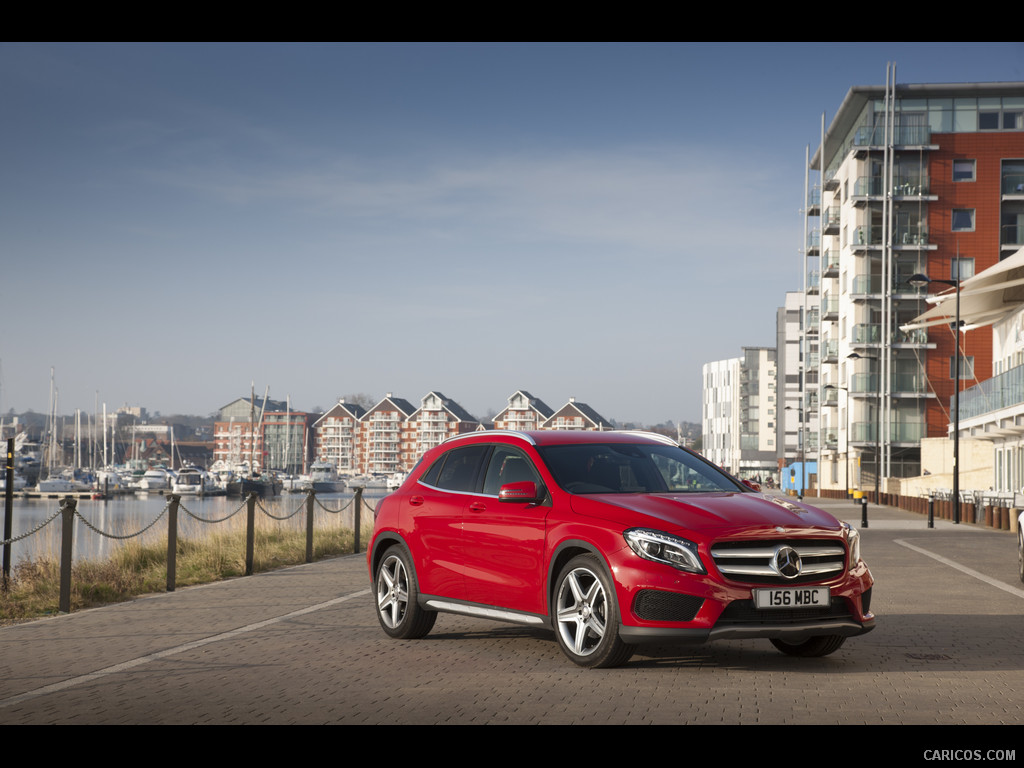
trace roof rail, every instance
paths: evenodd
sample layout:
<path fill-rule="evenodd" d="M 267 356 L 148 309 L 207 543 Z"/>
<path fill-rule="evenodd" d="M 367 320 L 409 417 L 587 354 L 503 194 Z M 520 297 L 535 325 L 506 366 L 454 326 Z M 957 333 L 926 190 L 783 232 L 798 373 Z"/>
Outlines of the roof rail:
<path fill-rule="evenodd" d="M 459 434 L 447 438 L 441 442 L 446 443 L 457 440 L 484 435 L 489 435 L 512 436 L 522 439 L 531 445 L 537 445 L 531 436 L 523 432 L 512 430 L 482 430 Z"/>

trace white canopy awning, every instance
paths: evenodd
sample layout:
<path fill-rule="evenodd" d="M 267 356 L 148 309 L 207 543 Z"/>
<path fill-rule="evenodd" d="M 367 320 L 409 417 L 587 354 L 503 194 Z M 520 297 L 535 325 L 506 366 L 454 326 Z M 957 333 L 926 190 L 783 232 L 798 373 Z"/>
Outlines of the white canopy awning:
<path fill-rule="evenodd" d="M 1024 306 L 1024 247 L 1014 254 L 971 278 L 963 281 L 961 285 L 960 318 L 963 326 L 976 327 L 992 324 L 1006 317 Z M 906 331 L 939 325 L 955 323 L 956 314 L 956 290 L 952 287 L 926 299 L 935 305 L 901 328 Z"/>

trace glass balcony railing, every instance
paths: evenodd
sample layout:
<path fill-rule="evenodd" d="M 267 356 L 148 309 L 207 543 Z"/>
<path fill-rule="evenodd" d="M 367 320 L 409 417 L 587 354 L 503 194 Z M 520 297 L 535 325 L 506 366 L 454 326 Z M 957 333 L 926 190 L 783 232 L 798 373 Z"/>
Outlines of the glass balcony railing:
<path fill-rule="evenodd" d="M 889 442 L 919 442 L 927 435 L 926 424 L 913 422 L 907 423 L 890 424 Z M 857 443 L 868 443 L 877 442 L 878 426 L 877 422 L 856 422 L 851 425 L 850 441 Z"/>
<path fill-rule="evenodd" d="M 894 394 L 924 394 L 928 391 L 927 382 L 923 374 L 916 374 L 905 373 L 901 374 L 893 374 L 890 378 L 890 392 Z M 850 380 L 850 392 L 857 394 L 877 394 L 878 390 L 879 376 L 875 373 L 859 373 L 853 375 Z"/>
<path fill-rule="evenodd" d="M 854 326 L 851 341 L 854 343 L 879 343 L 881 339 L 880 328 L 879 324 L 859 324 Z"/>
<path fill-rule="evenodd" d="M 1024 245 L 1024 226 L 1020 226 L 1016 224 L 1004 225 L 1001 228 L 1001 245 L 1008 246 L 1015 246 Z"/>
<path fill-rule="evenodd" d="M 1024 174 L 1007 174 L 1002 177 L 1001 189 L 1003 194 L 1024 194 Z"/>
<path fill-rule="evenodd" d="M 961 392 L 959 407 L 960 419 L 966 419 L 976 417 L 989 412 L 996 411 L 1024 403 L 1024 366 L 1018 366 Z"/>
<path fill-rule="evenodd" d="M 893 245 L 928 245 L 928 233 L 927 226 L 923 224 L 916 225 L 906 225 L 896 227 L 893 236 Z"/>
<path fill-rule="evenodd" d="M 930 143 L 930 127 L 925 125 L 921 126 L 900 126 L 895 128 L 893 139 L 893 143 L 897 145 L 921 145 Z M 855 133 L 853 141 L 854 146 L 884 146 L 886 139 L 885 126 L 880 124 L 872 126 L 862 126 Z"/>
<path fill-rule="evenodd" d="M 872 276 L 862 275 L 854 277 L 851 289 L 851 294 L 856 295 L 861 295 L 880 294 L 882 291 L 881 282 L 881 276 L 876 275 Z"/>

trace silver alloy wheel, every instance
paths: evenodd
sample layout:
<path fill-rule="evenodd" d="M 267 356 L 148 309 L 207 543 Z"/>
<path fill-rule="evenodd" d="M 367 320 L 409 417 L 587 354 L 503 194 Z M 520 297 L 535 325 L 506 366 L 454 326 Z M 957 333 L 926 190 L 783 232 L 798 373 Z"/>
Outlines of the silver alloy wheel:
<path fill-rule="evenodd" d="M 409 599 L 408 576 L 404 565 L 397 555 L 392 554 L 387 557 L 379 569 L 377 584 L 377 605 L 383 623 L 388 627 L 394 629 L 400 625 L 408 608 Z"/>
<path fill-rule="evenodd" d="M 597 575 L 587 568 L 579 567 L 567 574 L 560 584 L 556 604 L 558 630 L 566 646 L 579 656 L 587 656 L 596 651 L 606 632 L 607 612 L 607 598 L 601 582 Z"/>

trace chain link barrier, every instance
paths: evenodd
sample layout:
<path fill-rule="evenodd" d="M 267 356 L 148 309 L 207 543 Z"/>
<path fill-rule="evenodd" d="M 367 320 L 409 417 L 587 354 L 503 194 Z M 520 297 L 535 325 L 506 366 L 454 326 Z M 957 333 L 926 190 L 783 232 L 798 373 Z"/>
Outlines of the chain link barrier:
<path fill-rule="evenodd" d="M 153 521 L 135 532 L 122 535 L 103 530 L 92 523 L 76 509 L 75 516 L 90 530 L 101 537 L 122 541 L 142 536 L 156 525 L 166 514 L 171 503 L 169 499 Z M 208 524 L 217 524 L 226 522 L 247 508 L 247 500 L 243 499 L 239 506 L 226 515 L 218 518 L 210 518 L 201 516 L 192 511 L 179 501 L 178 509 L 197 522 Z M 60 516 L 61 512 L 60 506 L 52 515 L 32 529 L 6 540 L 0 540 L 1 547 L 22 541 L 36 534 Z M 307 502 L 306 497 L 300 501 L 294 510 L 284 515 L 276 515 L 268 510 L 261 499 L 257 498 L 257 506 L 268 518 L 278 521 L 287 521 L 304 512 Z M 352 507 L 355 501 L 354 497 L 337 509 L 328 507 L 314 495 L 314 503 L 328 514 L 340 514 Z M 361 502 L 370 512 L 375 512 L 375 505 L 371 504 L 364 495 Z"/>
<path fill-rule="evenodd" d="M 160 512 L 151 523 L 134 533 L 125 535 L 118 535 L 101 530 L 90 522 L 76 508 L 75 515 L 87 527 L 95 533 L 102 537 L 117 540 L 127 540 L 144 534 L 156 524 L 164 515 L 167 511 L 170 505 L 170 501 L 168 501 Z"/>

